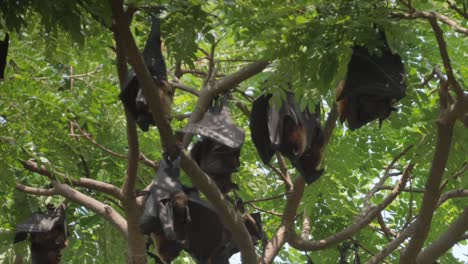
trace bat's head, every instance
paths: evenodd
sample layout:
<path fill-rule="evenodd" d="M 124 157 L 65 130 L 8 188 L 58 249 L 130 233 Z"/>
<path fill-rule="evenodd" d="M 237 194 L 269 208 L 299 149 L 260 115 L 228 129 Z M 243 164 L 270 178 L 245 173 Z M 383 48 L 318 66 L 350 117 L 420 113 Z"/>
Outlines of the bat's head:
<path fill-rule="evenodd" d="M 307 146 L 307 135 L 305 126 L 302 124 L 294 122 L 294 120 L 287 115 L 284 120 L 283 131 L 283 138 L 284 138 L 281 151 L 285 156 L 289 156 L 295 158 L 300 157 L 304 152 Z"/>

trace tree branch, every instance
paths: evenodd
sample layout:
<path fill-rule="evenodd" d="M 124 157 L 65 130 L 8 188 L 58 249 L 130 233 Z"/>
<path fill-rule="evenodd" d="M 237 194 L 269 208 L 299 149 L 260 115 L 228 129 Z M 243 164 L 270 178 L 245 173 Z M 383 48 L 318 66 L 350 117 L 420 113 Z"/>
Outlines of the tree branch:
<path fill-rule="evenodd" d="M 460 215 L 448 228 L 446 232 L 441 235 L 438 239 L 433 242 L 420 253 L 418 254 L 417 259 L 417 263 L 434 263 L 437 258 L 438 258 L 453 246 L 458 240 L 468 229 L 468 206 Z"/>
<path fill-rule="evenodd" d="M 69 177 L 62 173 L 55 171 L 57 170 L 48 171 L 45 166 L 39 166 L 36 161 L 29 160 L 27 161 L 20 161 L 25 169 L 39 174 L 45 176 L 51 180 L 51 181 L 55 181 L 55 176 L 62 178 L 71 183 L 75 186 L 86 188 L 101 192 L 112 196 L 118 199 L 122 199 L 122 194 L 120 188 L 108 183 L 103 182 L 88 178 L 84 178 L 74 179 Z"/>
<path fill-rule="evenodd" d="M 278 229 L 265 248 L 263 256 L 259 259 L 259 263 L 266 264 L 272 263 L 287 239 L 288 232 L 294 233 L 294 231 L 289 230 L 294 221 L 298 207 L 303 196 L 305 182 L 303 177 L 296 177 L 293 183 L 291 190 L 292 194 L 288 195 L 286 205 L 281 223 Z M 336 105 L 333 105 L 332 109 L 329 114 L 324 127 L 324 146 L 327 146 L 330 139 L 338 118 L 338 113 Z M 341 81 L 339 85 L 343 85 L 345 83 Z"/>
<path fill-rule="evenodd" d="M 23 192 L 35 195 L 44 196 L 60 195 L 74 202 L 83 206 L 97 214 L 100 215 L 110 222 L 127 238 L 127 224 L 125 219 L 110 206 L 102 203 L 97 200 L 78 191 L 65 184 L 58 183 L 57 181 L 52 181 L 53 187 L 48 189 L 44 189 L 26 186 L 20 183 L 16 183 L 16 189 Z"/>
<path fill-rule="evenodd" d="M 181 158 L 181 165 L 186 173 L 190 176 L 192 181 L 198 189 L 203 192 L 216 209 L 223 224 L 228 227 L 235 241 L 241 252 L 242 259 L 242 263 L 255 263 L 256 256 L 251 239 L 245 239 L 249 237 L 249 233 L 245 227 L 243 218 L 233 207 L 229 202 L 227 202 L 224 196 L 216 186 L 212 179 L 207 176 L 185 152 L 181 152 L 180 156 Z"/>
<path fill-rule="evenodd" d="M 183 84 L 179 82 L 170 82 L 169 84 L 173 87 L 190 93 L 196 96 L 199 96 L 200 94 L 201 93 L 197 90 Z"/>
<path fill-rule="evenodd" d="M 137 47 L 131 31 L 126 23 L 126 17 L 123 10 L 122 1 L 115 0 L 111 2 L 112 11 L 116 22 L 116 30 L 120 33 L 120 38 L 116 41 L 121 41 L 122 45 L 126 47 L 126 54 L 128 61 L 132 66 L 142 87 L 146 99 L 160 134 L 161 141 L 164 151 L 172 157 L 181 156 L 181 167 L 189 176 L 196 187 L 203 192 L 216 209 L 223 223 L 230 231 L 241 252 L 243 263 L 254 263 L 256 258 L 255 252 L 252 241 L 246 238 L 249 234 L 244 224 L 241 216 L 226 202 L 224 197 L 214 183 L 197 165 L 193 160 L 180 150 L 176 143 L 176 140 L 168 119 L 164 114 L 160 98 L 158 92 L 159 87 L 154 83 L 152 78 Z M 192 114 L 191 119 L 195 115 Z"/>
<path fill-rule="evenodd" d="M 392 240 L 392 237 L 395 237 L 395 233 L 390 230 L 386 225 L 381 212 L 380 211 L 377 215 L 377 220 L 380 226 L 381 226 L 381 230 L 382 230 L 386 238 L 390 241 Z"/>
<path fill-rule="evenodd" d="M 400 245 L 414 232 L 416 226 L 416 222 L 412 222 L 407 228 L 403 229 L 398 236 L 383 249 L 377 254 L 372 257 L 366 264 L 374 264 L 381 263 L 383 259 L 396 249 Z M 468 197 L 468 190 L 459 189 L 461 190 L 451 191 L 447 192 L 442 195 L 437 205 L 437 209 L 442 204 L 449 199 L 453 198 L 462 197 Z"/>
<path fill-rule="evenodd" d="M 56 195 L 58 194 L 55 188 L 51 188 L 45 189 L 27 186 L 19 183 L 16 183 L 16 184 L 15 188 L 20 191 L 31 194 L 41 196 L 51 196 Z"/>
<path fill-rule="evenodd" d="M 430 23 L 435 35 L 436 39 L 438 43 L 439 49 L 444 66 L 449 82 L 454 89 L 455 93 L 460 97 L 463 96 L 463 89 L 459 83 L 454 76 L 452 67 L 449 56 L 447 51 L 447 47 L 446 43 L 444 39 L 442 30 L 436 21 L 439 20 L 444 23 L 453 27 L 457 31 L 465 35 L 468 35 L 468 29 L 460 26 L 454 21 L 445 16 L 439 14 L 434 12 L 414 11 L 408 14 L 404 13 L 392 13 L 392 16 L 396 18 L 409 19 L 413 19 L 422 18 L 427 19 Z"/>
<path fill-rule="evenodd" d="M 259 211 L 269 214 L 276 216 L 282 217 L 284 215 L 275 211 L 270 210 L 266 210 L 259 207 L 254 204 L 248 204 L 248 206 L 250 206 Z"/>
<path fill-rule="evenodd" d="M 76 203 L 86 207 L 88 209 L 101 216 L 110 222 L 126 237 L 128 236 L 127 227 L 127 223 L 125 219 L 116 211 L 112 207 L 101 202 L 72 188 L 66 184 L 62 184 L 55 181 L 53 183 L 54 188 L 58 194 Z"/>
<path fill-rule="evenodd" d="M 417 256 L 421 249 L 430 229 L 432 218 L 440 196 L 440 186 L 450 151 L 453 131 L 454 121 L 456 120 L 451 120 L 451 122 L 437 122 L 437 143 L 434 151 L 434 155 L 428 179 L 425 185 L 426 186 L 423 198 L 422 206 L 420 210 L 420 214 L 416 220 L 416 227 L 407 248 L 400 258 L 400 263 L 415 263 Z"/>
<path fill-rule="evenodd" d="M 285 193 L 278 195 L 269 197 L 256 199 L 245 201 L 244 200 L 243 204 L 247 204 L 260 202 L 269 201 L 285 197 L 286 196 L 291 194 L 289 193 Z"/>
<path fill-rule="evenodd" d="M 95 146 L 115 157 L 126 159 L 128 157 L 127 156 L 116 152 L 100 144 L 95 140 L 91 134 L 87 132 L 79 126 L 77 122 L 73 121 L 72 125 L 80 130 L 81 134 L 70 134 L 70 136 L 76 137 L 80 136 L 83 137 L 89 141 Z M 143 164 L 147 166 L 156 170 L 157 170 L 158 166 L 158 164 L 154 161 L 153 161 L 148 158 L 142 153 L 140 153 L 139 156 L 139 161 Z"/>
<path fill-rule="evenodd" d="M 411 145 L 406 148 L 393 159 L 387 167 L 386 167 L 382 177 L 381 178 L 368 193 L 364 199 L 364 204 L 367 209 L 369 209 L 371 205 L 370 201 L 374 194 L 381 189 L 382 189 L 383 185 L 385 182 L 390 176 L 390 170 L 394 168 L 395 163 L 410 150 L 413 146 L 414 145 Z M 391 187 L 392 190 L 395 187 Z"/>
<path fill-rule="evenodd" d="M 238 84 L 247 79 L 263 71 L 269 64 L 269 62 L 261 60 L 252 63 L 246 66 L 238 71 L 227 76 L 215 83 L 209 82 L 202 89 L 199 93 L 199 98 L 195 106 L 191 116 L 188 122 L 188 124 L 198 122 L 202 118 L 204 114 L 208 109 L 212 101 L 217 95 L 222 94 L 230 90 L 235 88 Z M 183 140 L 183 145 L 185 148 L 189 145 L 193 135 L 186 133 Z"/>
<path fill-rule="evenodd" d="M 460 25 L 455 21 L 441 14 L 434 12 L 418 11 L 414 10 L 413 12 L 407 13 L 399 13 L 395 12 L 391 13 L 391 16 L 395 18 L 411 20 L 422 18 L 430 20 L 431 19 L 435 19 L 439 20 L 443 23 L 448 25 L 454 29 L 456 31 L 465 35 L 468 35 L 468 29 Z"/>
<path fill-rule="evenodd" d="M 452 9 L 464 18 L 467 19 L 468 19 L 468 13 L 465 12 L 467 11 L 464 11 L 457 7 L 456 4 L 448 0 L 449 1 L 446 1 L 451 9 Z"/>
<path fill-rule="evenodd" d="M 365 227 L 386 207 L 399 195 L 404 187 L 410 176 L 410 172 L 415 165 L 411 162 L 406 168 L 400 180 L 392 191 L 383 201 L 383 202 L 376 206 L 368 212 L 365 216 L 358 220 L 350 226 L 342 231 L 331 236 L 327 238 L 315 241 L 305 241 L 299 236 L 293 232 L 290 233 L 288 239 L 288 243 L 293 247 L 299 250 L 305 251 L 320 250 L 331 246 L 343 240 L 348 238 L 352 235 L 356 233 Z"/>

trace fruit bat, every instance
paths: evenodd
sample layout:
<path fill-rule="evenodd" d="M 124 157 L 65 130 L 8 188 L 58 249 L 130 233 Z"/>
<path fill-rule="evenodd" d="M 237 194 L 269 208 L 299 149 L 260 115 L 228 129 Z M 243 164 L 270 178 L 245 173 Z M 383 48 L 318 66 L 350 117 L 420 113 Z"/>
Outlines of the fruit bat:
<path fill-rule="evenodd" d="M 173 88 L 168 84 L 167 79 L 166 67 L 163 55 L 161 50 L 160 27 L 160 21 L 156 16 L 152 16 L 152 22 L 151 31 L 145 46 L 143 53 L 143 57 L 149 71 L 158 87 L 159 97 L 161 98 L 163 110 L 166 116 L 170 115 L 173 96 Z M 148 131 L 150 125 L 155 125 L 154 121 L 134 70 L 130 70 L 127 77 L 128 81 L 119 96 L 125 107 L 135 119 L 140 128 L 144 131 Z"/>
<path fill-rule="evenodd" d="M 270 104 L 271 95 L 263 94 L 254 101 L 252 108 L 249 126 L 251 130 L 252 140 L 263 162 L 267 165 L 276 151 L 278 151 L 289 159 L 309 184 L 322 176 L 323 170 L 316 170 L 321 161 L 323 145 L 323 138 L 320 117 L 320 106 L 317 104 L 315 113 L 310 113 L 307 109 L 301 111 L 299 105 L 295 102 L 293 93 L 288 92 L 287 97 L 280 107 Z"/>
<path fill-rule="evenodd" d="M 172 161 L 166 158 L 161 161 L 154 183 L 150 189 L 149 196 L 146 201 L 143 215 L 140 221 L 140 229 L 143 234 L 150 234 L 156 244 L 158 255 L 165 263 L 169 263 L 177 257 L 183 249 L 185 250 L 201 263 L 205 263 L 214 253 L 216 248 L 222 245 L 225 231 L 219 218 L 216 212 L 209 203 L 201 199 L 195 189 L 186 187 L 181 184 L 179 180 L 180 168 L 179 164 L 180 162 L 179 158 Z"/>
<path fill-rule="evenodd" d="M 31 245 L 32 263 L 35 264 L 58 264 L 61 260 L 61 255 L 60 251 L 68 245 L 68 228 L 65 215 L 65 205 L 62 204 L 56 208 L 49 204 L 47 213 L 35 213 L 28 219 L 21 224 L 17 225 L 15 234 L 14 243 L 22 241 L 26 239 L 28 234 L 30 234 Z"/>
<path fill-rule="evenodd" d="M 8 52 L 9 44 L 9 35 L 5 33 L 5 37 L 3 41 L 0 41 L 0 79 L 3 79 L 4 77 L 4 73 L 6 65 Z"/>
<path fill-rule="evenodd" d="M 398 54 L 392 54 L 388 46 L 384 33 L 379 33 L 383 39 L 383 45 L 380 50 L 381 56 L 370 54 L 366 47 L 356 46 L 353 49 L 353 53 L 350 61 L 348 64 L 348 70 L 345 85 L 337 93 L 337 101 L 339 102 L 340 122 L 347 120 L 348 127 L 353 131 L 378 118 L 380 127 L 383 121 L 388 118 L 392 111 L 397 110 L 391 105 L 405 96 L 406 87 L 404 75 L 404 67 L 401 59 Z"/>
<path fill-rule="evenodd" d="M 214 101 L 214 103 L 204 115 L 200 121 L 187 124 L 180 132 L 195 134 L 212 139 L 231 148 L 241 148 L 245 138 L 245 134 L 243 130 L 235 125 L 229 112 L 228 107 L 224 105 L 224 101 L 221 106 L 216 106 Z"/>
<path fill-rule="evenodd" d="M 204 172 L 208 174 L 214 180 L 221 192 L 225 194 L 233 189 L 238 189 L 237 185 L 232 182 L 231 178 L 231 174 L 237 171 L 240 164 L 239 158 L 241 148 L 244 142 L 245 134 L 243 130 L 234 124 L 227 108 L 222 101 L 217 106 L 217 102 L 214 103 L 199 122 L 188 124 L 182 131 L 186 133 L 191 133 L 201 135 L 201 139 L 191 148 L 191 156 Z"/>
<path fill-rule="evenodd" d="M 238 189 L 237 185 L 232 182 L 230 177 L 232 173 L 236 172 L 240 164 L 239 158 L 240 154 L 240 148 L 232 148 L 207 137 L 202 137 L 192 148 L 190 153 L 195 162 L 199 165 L 199 167 L 213 179 L 222 193 L 226 193 L 233 189 Z"/>

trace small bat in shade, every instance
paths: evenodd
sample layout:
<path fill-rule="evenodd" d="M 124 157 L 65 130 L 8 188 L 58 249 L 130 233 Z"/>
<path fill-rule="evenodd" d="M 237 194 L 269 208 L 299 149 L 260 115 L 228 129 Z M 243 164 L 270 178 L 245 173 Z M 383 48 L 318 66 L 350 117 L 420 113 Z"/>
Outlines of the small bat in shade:
<path fill-rule="evenodd" d="M 69 233 L 65 215 L 65 205 L 63 204 L 56 208 L 52 205 L 49 204 L 47 213 L 35 213 L 28 219 L 21 224 L 17 225 L 15 234 L 14 243 L 22 241 L 26 239 L 28 234 L 30 233 L 32 262 L 34 264 L 58 264 L 61 260 L 61 250 L 65 248 L 68 244 L 68 239 Z"/>
<path fill-rule="evenodd" d="M 263 162 L 267 165 L 276 151 L 278 151 L 289 159 L 296 168 L 309 184 L 316 180 L 322 175 L 324 171 L 317 168 L 321 161 L 323 149 L 323 139 L 320 115 L 320 105 L 316 105 L 316 113 L 310 113 L 307 109 L 301 111 L 299 105 L 295 102 L 293 93 L 288 92 L 286 100 L 282 104 L 280 108 L 270 104 L 271 95 L 263 94 L 254 101 L 249 124 L 251 131 L 252 140 Z"/>
<path fill-rule="evenodd" d="M 0 41 L 0 79 L 3 79 L 4 77 L 4 73 L 6 65 L 8 52 L 9 44 L 9 35 L 6 33 L 3 41 Z"/>
<path fill-rule="evenodd" d="M 401 59 L 398 54 L 392 54 L 385 39 L 384 33 L 380 33 L 384 43 L 381 49 L 381 56 L 370 54 L 366 47 L 354 46 L 351 59 L 348 65 L 348 70 L 345 84 L 338 89 L 337 94 L 337 98 L 341 122 L 347 121 L 347 125 L 351 130 L 355 130 L 376 119 L 379 119 L 379 128 L 384 120 L 389 117 L 392 111 L 397 111 L 392 105 L 405 96 L 406 89 L 404 67 Z"/>
<path fill-rule="evenodd" d="M 168 118 L 170 115 L 174 91 L 167 81 L 166 65 L 161 50 L 160 27 L 160 21 L 156 16 L 152 16 L 152 22 L 151 31 L 145 46 L 143 53 L 143 57 L 146 65 L 153 78 L 153 81 L 157 84 L 159 96 L 162 102 L 162 106 L 164 113 Z M 127 77 L 128 81 L 119 96 L 125 107 L 135 119 L 142 131 L 148 131 L 150 125 L 155 125 L 152 115 L 146 100 L 143 94 L 142 89 L 134 71 L 130 70 Z"/>
<path fill-rule="evenodd" d="M 214 263 L 227 264 L 231 255 L 239 251 L 230 234 L 223 226 L 214 208 L 206 201 L 201 198 L 196 189 L 183 186 L 179 180 L 180 168 L 178 159 L 171 161 L 166 158 L 161 161 L 155 181 L 151 187 L 149 196 L 146 201 L 143 215 L 140 221 L 140 228 L 143 234 L 150 234 L 157 247 L 158 256 L 166 263 L 171 263 L 184 249 L 199 263 Z M 261 229 L 261 219 L 255 214 L 255 226 Z M 259 235 L 252 231 L 251 235 L 254 242 Z M 246 227 L 254 230 L 251 222 L 246 222 Z"/>

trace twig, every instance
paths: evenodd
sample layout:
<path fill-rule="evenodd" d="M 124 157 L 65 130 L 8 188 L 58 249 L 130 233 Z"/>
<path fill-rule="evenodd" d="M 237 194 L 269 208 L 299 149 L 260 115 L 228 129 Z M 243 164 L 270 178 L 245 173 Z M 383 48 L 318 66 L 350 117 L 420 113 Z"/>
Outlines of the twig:
<path fill-rule="evenodd" d="M 463 17 L 463 18 L 468 19 L 468 14 L 467 12 L 462 10 L 456 6 L 456 4 L 450 1 L 447 1 L 448 4 L 451 9 L 452 9 Z"/>
<path fill-rule="evenodd" d="M 386 238 L 390 241 L 393 239 L 391 238 L 396 236 L 395 235 L 392 231 L 388 229 L 382 216 L 382 215 L 381 211 L 378 215 L 377 213 L 377 220 Z"/>
<path fill-rule="evenodd" d="M 170 85 L 175 88 L 180 90 L 185 91 L 197 96 L 200 96 L 200 92 L 197 90 L 183 84 L 179 82 L 169 82 Z"/>
<path fill-rule="evenodd" d="M 382 188 L 382 187 L 386 180 L 390 177 L 389 173 L 390 171 L 394 166 L 396 162 L 410 150 L 413 146 L 414 145 L 411 145 L 407 147 L 395 157 L 385 169 L 385 170 L 382 177 L 381 178 L 368 193 L 364 199 L 364 205 L 368 210 L 370 207 L 370 201 L 371 199 L 380 188 Z"/>
<path fill-rule="evenodd" d="M 79 126 L 77 122 L 73 121 L 73 126 L 79 129 L 81 133 L 82 134 L 70 134 L 71 137 L 83 137 L 89 141 L 94 145 L 102 150 L 115 157 L 126 159 L 128 157 L 127 156 L 116 152 L 100 144 L 96 141 L 94 140 L 93 136 L 85 131 Z M 142 153 L 140 153 L 139 156 L 139 161 L 143 163 L 145 165 L 154 169 L 158 169 L 158 164 L 154 161 L 153 161 L 148 158 Z"/>
<path fill-rule="evenodd" d="M 15 188 L 20 191 L 31 194 L 42 196 L 51 196 L 56 195 L 58 194 L 55 188 L 51 188 L 45 189 L 27 186 L 19 183 L 16 183 L 16 187 Z"/>
<path fill-rule="evenodd" d="M 430 20 L 431 19 L 436 19 L 450 26 L 456 31 L 465 35 L 468 35 L 468 29 L 458 24 L 458 23 L 451 19 L 445 16 L 435 12 L 418 11 L 414 11 L 409 13 L 399 13 L 395 12 L 391 13 L 391 16 L 395 18 L 412 20 L 415 19 L 422 18 Z"/>
<path fill-rule="evenodd" d="M 449 181 L 449 179 L 455 180 L 462 175 L 468 170 L 468 162 L 465 162 L 462 166 L 460 170 L 455 173 L 455 174 L 445 180 L 444 181 L 441 185 L 440 189 L 441 191 L 445 188 Z"/>
<path fill-rule="evenodd" d="M 424 191 L 424 189 L 417 189 L 405 188 L 401 191 L 404 192 L 408 192 L 419 193 L 423 193 Z M 382 185 L 384 186 L 380 186 L 376 189 L 381 190 L 392 190 L 394 187 L 387 185 Z"/>
<path fill-rule="evenodd" d="M 393 202 L 395 198 L 399 195 L 404 187 L 410 176 L 410 173 L 414 166 L 414 163 L 409 163 L 406 168 L 401 178 L 395 187 L 389 195 L 379 204 L 375 206 L 363 217 L 358 219 L 351 225 L 342 231 L 335 234 L 327 238 L 314 241 L 306 241 L 293 232 L 289 232 L 288 241 L 291 246 L 299 250 L 306 251 L 315 250 L 319 250 L 327 248 L 348 238 L 359 231 L 364 228 L 377 217 L 377 215 L 391 203 Z"/>
<path fill-rule="evenodd" d="M 255 203 L 260 202 L 269 201 L 285 197 L 286 196 L 291 194 L 289 193 L 285 193 L 281 194 L 269 197 L 263 198 L 254 199 L 242 202 L 245 204 Z"/>
<path fill-rule="evenodd" d="M 122 200 L 121 189 L 111 184 L 99 181 L 89 178 L 80 178 L 76 180 L 70 177 L 66 176 L 66 175 L 55 170 L 50 171 L 45 168 L 45 166 L 39 166 L 36 161 L 31 160 L 27 161 L 20 161 L 25 169 L 29 170 L 29 171 L 37 173 L 46 177 L 52 181 L 56 180 L 55 179 L 55 175 L 60 177 L 71 183 L 76 186 L 90 189 L 105 193 L 115 197 Z"/>
<path fill-rule="evenodd" d="M 248 206 L 250 206 L 254 208 L 259 211 L 269 214 L 276 216 L 282 217 L 283 215 L 283 214 L 276 212 L 272 210 L 266 210 L 261 208 L 254 204 L 248 204 Z"/>
<path fill-rule="evenodd" d="M 368 261 L 367 264 L 375 264 L 379 263 L 388 255 L 392 252 L 410 236 L 414 232 L 416 224 L 415 222 L 412 222 L 406 229 L 402 230 L 398 236 L 383 249 L 377 254 Z M 453 198 L 462 197 L 468 197 L 468 190 L 464 190 L 460 189 L 460 190 L 448 192 L 443 194 L 439 200 L 437 205 L 437 209 L 442 204 L 449 199 Z"/>

